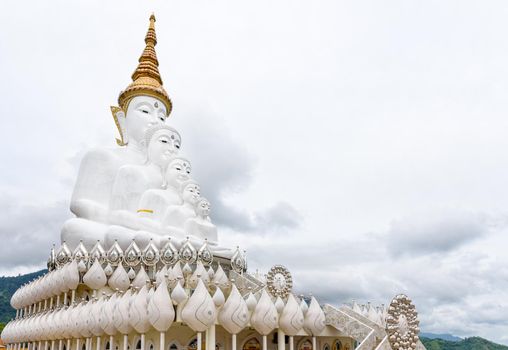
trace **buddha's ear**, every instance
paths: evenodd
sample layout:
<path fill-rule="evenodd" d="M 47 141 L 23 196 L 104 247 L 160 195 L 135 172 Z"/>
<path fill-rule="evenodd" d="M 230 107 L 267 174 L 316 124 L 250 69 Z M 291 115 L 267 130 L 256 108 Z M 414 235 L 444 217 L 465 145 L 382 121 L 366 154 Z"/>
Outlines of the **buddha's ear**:
<path fill-rule="evenodd" d="M 110 107 L 112 114 L 113 118 L 117 127 L 120 137 L 120 139 L 117 138 L 116 141 L 119 146 L 123 146 L 127 145 L 128 141 L 126 131 L 125 133 L 126 118 L 125 113 L 122 108 L 116 106 L 112 106 Z"/>

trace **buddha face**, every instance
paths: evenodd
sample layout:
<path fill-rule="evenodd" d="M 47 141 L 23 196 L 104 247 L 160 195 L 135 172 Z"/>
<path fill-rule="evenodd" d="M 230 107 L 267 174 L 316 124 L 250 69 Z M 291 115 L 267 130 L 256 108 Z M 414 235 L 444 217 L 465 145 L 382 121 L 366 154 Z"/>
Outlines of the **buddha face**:
<path fill-rule="evenodd" d="M 198 201 L 198 202 L 196 210 L 197 214 L 202 217 L 207 217 L 210 215 L 211 207 L 210 203 L 209 201 L 205 199 L 202 199 Z"/>
<path fill-rule="evenodd" d="M 166 116 L 166 109 L 163 103 L 159 100 L 153 97 L 147 96 L 135 96 L 129 103 L 125 120 L 125 129 L 128 136 L 128 140 L 130 141 L 134 140 L 136 143 L 140 143 L 143 139 L 147 128 L 158 123 L 164 123 Z"/>
<path fill-rule="evenodd" d="M 194 183 L 191 183 L 186 186 L 183 191 L 182 196 L 184 202 L 189 203 L 195 206 L 200 197 L 200 186 Z"/>
<path fill-rule="evenodd" d="M 160 129 L 155 132 L 151 138 L 148 147 L 148 160 L 152 163 L 164 168 L 167 166 L 173 155 L 172 151 L 173 149 L 171 141 L 172 131 L 167 129 Z"/>
<path fill-rule="evenodd" d="M 168 183 L 175 188 L 180 188 L 181 184 L 186 181 L 190 180 L 191 167 L 190 162 L 186 160 L 181 158 L 176 158 L 169 163 L 166 173 L 166 179 Z"/>

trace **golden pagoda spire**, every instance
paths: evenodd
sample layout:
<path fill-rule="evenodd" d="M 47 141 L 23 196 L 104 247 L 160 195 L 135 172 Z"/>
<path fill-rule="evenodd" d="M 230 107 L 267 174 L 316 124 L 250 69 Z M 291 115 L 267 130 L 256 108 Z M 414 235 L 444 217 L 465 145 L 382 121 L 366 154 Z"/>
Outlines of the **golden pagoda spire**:
<path fill-rule="evenodd" d="M 150 24 L 145 39 L 145 48 L 139 59 L 139 63 L 136 69 L 132 75 L 133 82 L 123 91 L 119 94 L 118 102 L 123 111 L 126 112 L 130 101 L 134 96 L 145 95 L 152 96 L 162 101 L 166 107 L 167 115 L 170 114 L 172 107 L 171 101 L 163 86 L 162 80 L 158 68 L 158 62 L 155 49 L 157 43 L 155 29 L 155 17 L 153 13 L 150 17 Z"/>

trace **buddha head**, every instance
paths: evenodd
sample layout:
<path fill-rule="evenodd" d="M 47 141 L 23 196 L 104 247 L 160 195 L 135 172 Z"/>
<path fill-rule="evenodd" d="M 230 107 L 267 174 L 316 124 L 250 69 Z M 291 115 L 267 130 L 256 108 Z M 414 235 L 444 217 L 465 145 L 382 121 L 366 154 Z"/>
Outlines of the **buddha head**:
<path fill-rule="evenodd" d="M 196 208 L 196 214 L 201 217 L 205 218 L 209 216 L 211 211 L 211 204 L 206 198 L 202 197 L 197 201 Z"/>
<path fill-rule="evenodd" d="M 190 204 L 195 207 L 200 197 L 200 187 L 198 183 L 192 180 L 188 180 L 181 185 L 181 192 L 182 198 L 185 204 L 186 203 Z"/>
<path fill-rule="evenodd" d="M 145 37 L 145 48 L 139 59 L 138 66 L 132 75 L 132 82 L 120 94 L 118 100 L 118 107 L 111 107 L 114 119 L 120 134 L 120 139 L 116 141 L 121 146 L 134 143 L 137 144 L 142 141 L 146 130 L 149 126 L 159 123 L 163 123 L 168 116 L 172 108 L 172 104 L 167 93 L 164 88 L 163 84 L 158 68 L 158 63 L 155 48 L 157 42 L 155 31 L 155 16 L 151 15 L 148 31 Z"/>
<path fill-rule="evenodd" d="M 180 141 L 180 136 L 176 130 L 164 124 L 157 124 L 159 125 L 154 125 L 148 128 L 145 134 L 145 139 L 144 141 L 147 145 L 147 158 L 148 162 L 155 164 L 164 169 L 166 168 L 172 158 L 179 149 Z"/>
<path fill-rule="evenodd" d="M 167 184 L 178 190 L 184 182 L 190 179 L 191 170 L 191 166 L 190 162 L 186 159 L 182 157 L 173 157 L 170 161 L 167 168 L 166 172 L 166 176 L 165 176 Z"/>

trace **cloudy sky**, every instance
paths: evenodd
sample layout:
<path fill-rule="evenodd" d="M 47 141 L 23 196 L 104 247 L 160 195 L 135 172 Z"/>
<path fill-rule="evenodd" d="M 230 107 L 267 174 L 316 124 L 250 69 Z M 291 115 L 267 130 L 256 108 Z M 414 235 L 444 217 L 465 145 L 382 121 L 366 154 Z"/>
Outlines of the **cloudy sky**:
<path fill-rule="evenodd" d="M 353 299 L 386 304 L 396 293 L 405 292 L 415 300 L 424 332 L 449 332 L 459 336 L 479 335 L 508 345 L 508 185 L 508 38 L 508 4 L 504 1 L 176 1 L 89 1 L 80 3 L 65 1 L 4 1 L 0 6 L 0 145 L 0 241 L 0 274 L 28 273 L 43 266 L 52 242 L 58 243 L 60 227 L 69 214 L 68 205 L 80 159 L 90 146 L 114 147 L 115 129 L 109 110 L 121 90 L 126 87 L 140 55 L 150 13 L 155 10 L 161 75 L 175 105 L 169 123 L 181 130 L 184 154 L 189 157 L 204 193 L 212 202 L 213 218 L 219 225 L 222 244 L 247 248 L 250 269 L 265 271 L 274 264 L 285 264 L 293 273 L 297 292 L 312 293 L 322 301 L 340 305 Z"/>

